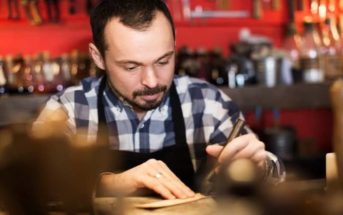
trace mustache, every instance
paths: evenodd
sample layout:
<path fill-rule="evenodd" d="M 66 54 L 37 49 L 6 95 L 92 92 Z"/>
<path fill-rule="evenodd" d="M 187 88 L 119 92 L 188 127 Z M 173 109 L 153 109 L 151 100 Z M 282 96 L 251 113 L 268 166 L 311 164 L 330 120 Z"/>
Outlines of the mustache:
<path fill-rule="evenodd" d="M 133 92 L 133 96 L 134 98 L 138 96 L 153 95 L 161 92 L 165 92 L 167 89 L 167 87 L 165 86 L 158 86 L 154 88 L 146 88 L 142 90 L 140 90 Z"/>

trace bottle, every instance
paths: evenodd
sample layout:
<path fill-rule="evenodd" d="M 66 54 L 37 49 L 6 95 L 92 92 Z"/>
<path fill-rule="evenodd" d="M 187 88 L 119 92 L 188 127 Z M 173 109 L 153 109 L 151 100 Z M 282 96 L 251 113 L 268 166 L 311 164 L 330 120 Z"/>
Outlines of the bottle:
<path fill-rule="evenodd" d="M 24 88 L 27 93 L 33 93 L 34 91 L 33 75 L 32 60 L 31 56 L 27 56 L 29 55 L 25 56 L 24 57 L 23 75 Z"/>
<path fill-rule="evenodd" d="M 7 61 L 8 69 L 7 73 L 8 81 L 8 92 L 12 94 L 24 94 L 28 93 L 26 86 L 25 71 L 25 61 L 22 55 L 20 54 L 19 54 L 14 57 L 10 56 L 8 56 Z"/>
<path fill-rule="evenodd" d="M 72 79 L 72 83 L 73 85 L 77 85 L 79 82 L 79 78 L 78 80 L 79 74 L 79 68 L 80 54 L 78 50 L 75 50 L 71 53 L 70 58 L 70 64 L 71 70 L 70 68 Z"/>
<path fill-rule="evenodd" d="M 322 31 L 323 56 L 323 63 L 325 74 L 325 78 L 329 80 L 336 78 L 340 76 L 342 72 L 341 70 L 342 66 L 341 65 L 342 63 L 340 59 L 341 55 L 342 46 L 335 20 L 334 18 L 326 18 L 323 24 Z"/>
<path fill-rule="evenodd" d="M 303 80 L 303 74 L 301 73 L 299 61 L 300 60 L 300 56 L 301 38 L 297 31 L 294 23 L 290 23 L 292 24 L 287 25 L 286 33 L 286 37 L 283 43 L 282 47 L 285 51 L 286 52 L 286 56 L 285 60 L 289 63 L 291 69 L 292 77 L 294 82 L 302 82 Z"/>
<path fill-rule="evenodd" d="M 219 86 L 227 85 L 228 84 L 228 80 L 226 64 L 224 59 L 219 49 L 213 49 L 209 54 L 208 71 L 209 76 L 208 78 L 209 80 L 208 81 L 213 84 Z"/>
<path fill-rule="evenodd" d="M 6 93 L 7 91 L 6 87 L 7 83 L 7 81 L 5 69 L 5 63 L 4 59 L 0 56 L 0 96 Z"/>
<path fill-rule="evenodd" d="M 67 87 L 71 85 L 72 85 L 71 67 L 70 58 L 68 54 L 64 54 L 60 57 L 59 62 L 61 71 L 61 75 L 63 80 L 63 84 L 66 88 Z"/>
<path fill-rule="evenodd" d="M 300 56 L 300 67 L 304 78 L 304 82 L 309 83 L 315 83 L 322 82 L 324 78 L 320 53 L 321 43 L 320 38 L 318 33 L 315 29 L 315 23 L 308 21 L 304 21 L 304 34 L 302 38 L 302 42 Z"/>
<path fill-rule="evenodd" d="M 44 54 L 43 52 L 43 65 L 42 67 L 45 80 L 46 92 L 51 93 L 55 93 L 56 91 L 60 91 L 64 89 L 63 84 L 62 86 L 61 68 L 59 63 L 55 60 L 50 57 L 49 53 L 45 52 Z"/>
<path fill-rule="evenodd" d="M 35 91 L 35 93 L 46 93 L 45 78 L 43 70 L 43 56 L 41 53 L 37 55 L 33 61 L 33 80 Z"/>

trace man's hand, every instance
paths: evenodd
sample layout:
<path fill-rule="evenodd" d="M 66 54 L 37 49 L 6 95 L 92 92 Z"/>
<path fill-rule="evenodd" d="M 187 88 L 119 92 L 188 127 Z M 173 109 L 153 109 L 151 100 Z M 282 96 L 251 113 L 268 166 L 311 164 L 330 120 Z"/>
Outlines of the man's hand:
<path fill-rule="evenodd" d="M 114 193 L 119 190 L 126 193 L 131 193 L 135 191 L 140 188 L 147 188 L 152 190 L 159 194 L 163 197 L 167 199 L 184 198 L 191 197 L 196 194 L 182 182 L 167 166 L 164 162 L 155 159 L 151 159 L 140 165 L 121 173 L 117 174 L 113 174 L 103 175 L 100 181 L 100 185 L 102 189 L 106 189 L 111 192 Z"/>
<path fill-rule="evenodd" d="M 223 150 L 223 146 L 216 144 L 207 146 L 206 150 L 209 155 L 217 158 L 218 162 L 221 163 L 232 160 L 245 158 L 250 159 L 256 163 L 259 167 L 264 168 L 265 161 L 267 156 L 267 152 L 265 151 L 265 147 L 264 143 L 258 140 L 254 134 L 246 134 L 233 139 L 230 143 L 229 142 Z"/>

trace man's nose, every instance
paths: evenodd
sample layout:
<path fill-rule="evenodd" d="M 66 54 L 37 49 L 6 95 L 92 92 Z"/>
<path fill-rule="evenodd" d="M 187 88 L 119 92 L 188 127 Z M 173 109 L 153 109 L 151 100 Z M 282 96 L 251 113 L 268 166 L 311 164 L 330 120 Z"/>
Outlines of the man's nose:
<path fill-rule="evenodd" d="M 156 74 L 156 73 L 152 67 L 148 67 L 143 71 L 142 76 L 142 84 L 147 87 L 149 88 L 153 88 L 157 86 L 158 84 L 158 78 Z"/>

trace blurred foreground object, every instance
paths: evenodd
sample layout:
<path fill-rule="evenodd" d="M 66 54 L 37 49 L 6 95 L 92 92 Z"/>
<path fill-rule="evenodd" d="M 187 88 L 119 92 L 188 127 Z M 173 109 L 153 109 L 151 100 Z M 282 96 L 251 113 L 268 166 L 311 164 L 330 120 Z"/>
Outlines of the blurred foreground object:
<path fill-rule="evenodd" d="M 72 136 L 66 136 L 63 132 L 62 126 L 60 120 L 55 120 L 40 126 L 36 126 L 32 132 L 29 125 L 16 125 L 10 128 L 0 130 L 0 206 L 0 210 L 8 211 L 10 215 L 32 214 L 36 215 L 45 214 L 52 211 L 63 211 L 67 214 L 75 214 L 80 211 L 87 212 L 92 212 L 92 201 L 93 193 L 99 173 L 106 168 L 107 163 L 108 153 L 107 147 L 101 143 L 87 143 L 82 133 Z"/>
<path fill-rule="evenodd" d="M 343 173 L 343 119 L 343 80 L 341 79 L 337 79 L 333 84 L 330 90 L 332 105 L 333 111 L 334 123 L 333 142 L 334 150 L 336 153 L 338 169 L 338 176 L 340 183 L 340 187 L 342 187 Z"/>

